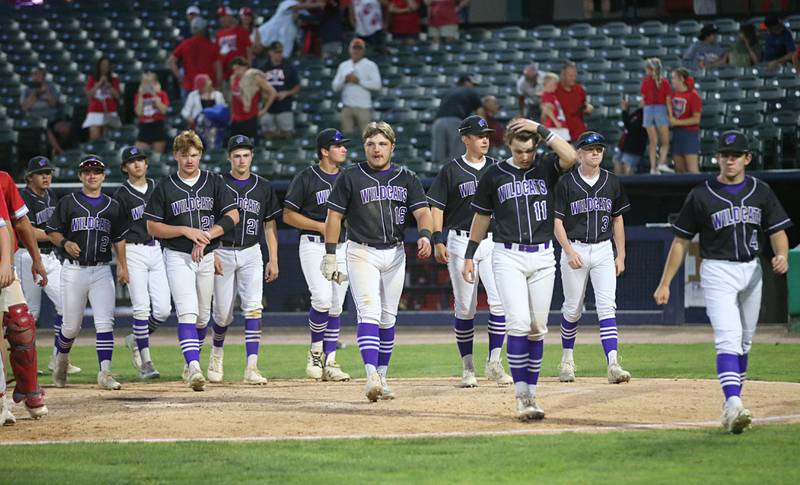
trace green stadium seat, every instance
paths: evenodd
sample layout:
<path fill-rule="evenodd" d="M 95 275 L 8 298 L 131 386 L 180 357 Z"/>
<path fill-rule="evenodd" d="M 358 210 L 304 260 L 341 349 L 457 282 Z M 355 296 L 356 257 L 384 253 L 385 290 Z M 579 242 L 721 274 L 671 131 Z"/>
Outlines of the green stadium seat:
<path fill-rule="evenodd" d="M 646 58 L 658 57 L 659 58 L 666 56 L 668 52 L 667 48 L 660 46 L 650 46 L 634 49 L 634 51 L 638 56 Z"/>
<path fill-rule="evenodd" d="M 596 52 L 598 53 L 599 57 L 610 60 L 618 60 L 630 56 L 630 49 L 626 48 L 622 46 L 612 46 L 610 47 L 603 48 Z"/>
<path fill-rule="evenodd" d="M 506 40 L 515 39 L 523 39 L 527 37 L 527 32 L 523 29 L 519 27 L 514 26 L 510 27 L 505 27 L 495 31 L 494 38 L 502 39 Z"/>
<path fill-rule="evenodd" d="M 669 31 L 666 25 L 659 21 L 652 20 L 643 22 L 634 28 L 634 31 L 639 34 L 649 37 L 657 37 L 665 34 Z"/>
<path fill-rule="evenodd" d="M 619 44 L 625 47 L 633 49 L 647 47 L 650 43 L 650 39 L 642 35 L 636 34 L 630 34 L 620 38 Z"/>
<path fill-rule="evenodd" d="M 588 59 L 578 62 L 577 65 L 579 72 L 586 72 L 594 74 L 595 73 L 606 71 L 611 69 L 611 62 L 607 60 L 595 58 L 591 58 L 593 59 Z"/>
<path fill-rule="evenodd" d="M 764 85 L 764 79 L 755 77 L 754 76 L 750 77 L 746 77 L 738 78 L 728 80 L 725 84 L 726 86 L 731 87 L 748 90 L 753 90 L 762 89 Z M 722 89 L 720 87 L 716 89 Z"/>
<path fill-rule="evenodd" d="M 535 28 L 530 32 L 530 36 L 535 39 L 549 39 L 559 37 L 561 33 L 560 29 L 552 25 L 543 25 Z"/>
<path fill-rule="evenodd" d="M 594 57 L 595 51 L 591 49 L 584 47 L 575 47 L 563 50 L 559 50 L 559 57 L 568 59 L 573 62 L 577 62 L 589 59 Z"/>
<path fill-rule="evenodd" d="M 702 24 L 695 20 L 682 20 L 671 26 L 670 30 L 676 33 L 687 36 L 696 36 L 700 31 L 702 27 Z"/>
<path fill-rule="evenodd" d="M 752 96 L 757 99 L 768 101 L 774 101 L 786 98 L 786 90 L 776 87 L 767 87 L 763 88 L 756 89 L 752 91 Z"/>
<path fill-rule="evenodd" d="M 617 22 L 610 22 L 601 26 L 598 30 L 598 32 L 610 37 L 618 38 L 627 36 L 632 33 L 633 30 L 631 26 L 623 22 Z"/>
<path fill-rule="evenodd" d="M 644 60 L 639 56 L 629 56 L 612 62 L 612 69 L 619 69 L 630 72 L 632 76 L 637 77 L 635 76 L 644 77 Z"/>
<path fill-rule="evenodd" d="M 566 36 L 576 39 L 586 38 L 592 36 L 596 34 L 596 28 L 591 25 L 587 23 L 578 23 L 567 26 L 565 29 Z"/>
<path fill-rule="evenodd" d="M 508 48 L 518 51 L 529 51 L 542 46 L 541 42 L 535 39 L 516 39 L 508 42 Z"/>
<path fill-rule="evenodd" d="M 587 47 L 593 49 L 600 49 L 613 46 L 613 40 L 612 38 L 602 34 L 598 34 L 579 39 L 578 43 L 580 46 Z"/>
<path fill-rule="evenodd" d="M 727 34 L 730 35 L 737 35 L 739 30 L 739 22 L 733 19 L 729 18 L 715 18 L 713 21 L 714 25 L 716 25 L 719 30 L 719 33 L 723 35 Z"/>
<path fill-rule="evenodd" d="M 703 92 L 715 92 L 720 90 L 726 87 L 726 83 L 719 79 L 711 77 L 696 80 L 695 85 L 698 91 Z M 737 88 L 741 86 L 730 85 L 733 88 Z"/>
<path fill-rule="evenodd" d="M 737 112 L 732 114 L 727 115 L 725 119 L 726 124 L 744 129 L 748 129 L 763 123 L 763 115 L 757 112 Z"/>
<path fill-rule="evenodd" d="M 609 92 L 612 88 L 611 86 L 601 81 L 588 81 L 583 83 L 587 95 L 591 96 L 600 95 Z"/>
<path fill-rule="evenodd" d="M 558 50 L 571 48 L 577 46 L 578 44 L 577 40 L 567 37 L 561 37 L 557 38 L 547 39 L 542 42 L 543 48 L 550 49 L 554 49 Z"/>
<path fill-rule="evenodd" d="M 606 72 L 601 72 L 596 75 L 596 79 L 608 83 L 614 83 L 623 81 L 628 79 L 628 75 L 626 72 L 616 71 L 608 71 Z"/>

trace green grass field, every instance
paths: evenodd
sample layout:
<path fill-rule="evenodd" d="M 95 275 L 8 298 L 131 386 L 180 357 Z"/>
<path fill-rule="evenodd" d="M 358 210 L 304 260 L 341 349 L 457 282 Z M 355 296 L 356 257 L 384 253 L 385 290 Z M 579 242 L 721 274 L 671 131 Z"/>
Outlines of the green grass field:
<path fill-rule="evenodd" d="M 352 440 L 310 442 L 292 441 L 257 443 L 73 444 L 32 446 L 0 446 L 0 483 L 152 483 L 167 482 L 260 483 L 268 482 L 387 483 L 486 483 L 645 483 L 800 483 L 800 472 L 796 464 L 800 425 L 759 425 L 739 437 L 722 433 L 720 429 L 615 432 L 600 434 L 569 433 L 558 435 L 424 439 Z M 715 378 L 713 344 L 678 345 L 634 344 L 621 346 L 622 361 L 635 377 Z M 398 345 L 393 356 L 391 375 L 397 377 L 459 376 L 460 366 L 454 345 Z M 749 379 L 800 382 L 800 345 L 756 345 L 752 351 Z M 305 345 L 265 346 L 261 366 L 269 378 L 292 378 L 304 375 Z M 602 351 L 598 345 L 577 345 L 575 353 L 581 376 L 603 376 L 605 372 Z M 178 379 L 182 360 L 175 346 L 155 347 L 154 358 L 165 379 Z M 93 383 L 97 365 L 93 347 L 75 347 L 72 360 L 85 370 L 79 377 L 71 376 L 71 382 Z M 226 348 L 226 377 L 238 380 L 243 370 L 243 345 Z M 340 350 L 338 361 L 355 377 L 364 377 L 356 347 Z M 126 349 L 115 350 L 114 369 L 122 381 L 134 380 Z M 554 377 L 560 354 L 558 346 L 547 346 L 542 374 Z M 476 362 L 485 358 L 486 346 L 476 346 Z M 57 427 L 57 417 L 50 416 L 47 424 Z M 15 456 L 23 457 L 25 474 Z M 50 383 L 50 376 L 43 376 L 43 383 Z"/>

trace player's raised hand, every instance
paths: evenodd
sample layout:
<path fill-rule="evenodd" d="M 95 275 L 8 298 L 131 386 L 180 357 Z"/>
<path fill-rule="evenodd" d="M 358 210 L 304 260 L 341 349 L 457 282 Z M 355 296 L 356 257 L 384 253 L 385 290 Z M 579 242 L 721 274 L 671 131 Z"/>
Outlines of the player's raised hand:
<path fill-rule="evenodd" d="M 666 305 L 669 300 L 670 294 L 669 285 L 659 285 L 655 292 L 653 296 L 655 301 L 659 305 Z"/>
<path fill-rule="evenodd" d="M 788 262 L 785 256 L 781 255 L 776 255 L 771 260 L 773 271 L 777 274 L 785 274 L 788 270 Z"/>
<path fill-rule="evenodd" d="M 464 259 L 464 266 L 462 271 L 462 275 L 465 281 L 469 283 L 474 283 L 475 279 L 474 274 L 474 263 L 473 259 Z"/>
<path fill-rule="evenodd" d="M 210 243 L 210 239 L 207 232 L 196 228 L 185 227 L 184 232 L 184 236 L 188 239 L 192 241 L 196 245 L 201 245 L 205 246 Z"/>
<path fill-rule="evenodd" d="M 48 283 L 47 272 L 40 258 L 37 262 L 32 262 L 31 271 L 33 278 L 37 285 L 41 287 L 45 287 Z"/>
<path fill-rule="evenodd" d="M 625 270 L 625 260 L 619 256 L 618 255 L 615 259 L 616 272 L 616 276 L 620 276 Z"/>
<path fill-rule="evenodd" d="M 121 267 L 118 264 L 116 273 L 117 283 L 120 285 L 127 285 L 129 282 L 129 274 L 127 268 Z"/>
<path fill-rule="evenodd" d="M 72 241 L 68 241 L 63 245 L 64 250 L 73 258 L 79 258 L 81 251 L 80 246 L 76 243 Z"/>
<path fill-rule="evenodd" d="M 525 131 L 535 133 L 538 129 L 539 123 L 529 119 L 521 118 L 513 121 L 508 125 L 508 130 L 514 133 Z"/>
<path fill-rule="evenodd" d="M 265 282 L 270 283 L 278 279 L 279 271 L 279 267 L 277 262 L 272 260 L 267 263 L 265 270 Z"/>
<path fill-rule="evenodd" d="M 434 255 L 436 261 L 442 264 L 448 264 L 449 260 L 449 254 L 446 245 L 443 243 L 439 243 L 434 245 Z"/>
<path fill-rule="evenodd" d="M 573 250 L 571 253 L 567 253 L 568 261 L 570 268 L 575 269 L 579 269 L 583 266 L 583 262 L 579 254 Z"/>
<path fill-rule="evenodd" d="M 430 240 L 426 237 L 420 237 L 417 241 L 417 257 L 421 259 L 428 259 L 431 255 L 431 245 Z"/>
<path fill-rule="evenodd" d="M 0 264 L 0 288 L 4 288 L 9 286 L 13 282 L 15 278 L 14 271 L 9 261 L 4 263 Z"/>

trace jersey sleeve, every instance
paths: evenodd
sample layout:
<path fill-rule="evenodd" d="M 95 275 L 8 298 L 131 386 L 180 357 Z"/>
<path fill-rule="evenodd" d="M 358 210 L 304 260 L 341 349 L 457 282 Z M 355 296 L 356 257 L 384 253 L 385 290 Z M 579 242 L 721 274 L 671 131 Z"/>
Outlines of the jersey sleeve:
<path fill-rule="evenodd" d="M 349 170 L 339 176 L 333 186 L 327 202 L 327 208 L 343 214 L 347 213 L 351 196 L 352 188 L 351 175 L 352 171 Z"/>
<path fill-rule="evenodd" d="M 1 227 L 7 225 L 5 224 L 10 224 L 11 221 L 7 205 L 5 201 L 4 192 L 0 188 L 0 217 L 4 222 Z"/>
<path fill-rule="evenodd" d="M 479 214 L 484 215 L 491 215 L 494 211 L 494 207 L 492 195 L 493 187 L 491 178 L 492 170 L 488 170 L 483 174 L 479 180 L 476 193 L 471 204 L 472 208 Z"/>
<path fill-rule="evenodd" d="M 687 197 L 677 219 L 673 224 L 673 231 L 676 236 L 687 239 L 691 239 L 700 231 L 701 225 L 701 215 L 698 210 L 696 192 L 693 190 Z"/>
<path fill-rule="evenodd" d="M 438 209 L 445 210 L 448 197 L 447 198 L 447 193 L 449 185 L 448 169 L 446 164 L 439 172 L 434 179 L 428 191 L 427 198 L 430 205 Z"/>
<path fill-rule="evenodd" d="M 236 208 L 237 204 L 233 190 L 229 188 L 222 176 L 218 175 L 210 175 L 215 177 L 214 184 L 215 182 L 215 209 L 217 209 L 217 220 L 232 209 Z"/>
<path fill-rule="evenodd" d="M 554 208 L 553 206 L 554 217 L 562 220 L 566 217 L 567 209 L 569 205 L 569 198 L 568 177 L 565 177 L 556 184 L 554 196 Z"/>
<path fill-rule="evenodd" d="M 0 172 L 0 177 L 2 177 L 1 186 L 9 214 L 12 220 L 17 220 L 27 215 L 28 209 L 22 197 L 13 180 L 9 174 L 5 172 Z"/>
<path fill-rule="evenodd" d="M 266 198 L 265 197 L 266 208 L 263 221 L 266 222 L 276 219 L 274 218 L 283 210 L 279 202 L 278 197 L 274 189 L 271 184 L 267 181 L 265 181 L 267 189 Z"/>
<path fill-rule="evenodd" d="M 67 216 L 69 202 L 67 197 L 63 197 L 57 204 L 51 216 L 46 225 L 45 230 L 46 233 L 58 232 L 65 236 L 66 236 L 66 229 L 65 224 L 68 219 L 68 214 Z"/>
<path fill-rule="evenodd" d="M 113 202 L 116 208 L 114 219 L 112 223 L 111 237 L 113 242 L 118 242 L 124 239 L 131 226 L 126 223 L 124 208 L 118 202 Z"/>
<path fill-rule="evenodd" d="M 151 220 L 157 222 L 162 222 L 166 217 L 165 202 L 166 198 L 164 193 L 165 179 L 156 185 L 150 198 L 145 208 L 143 216 L 145 220 Z"/>
<path fill-rule="evenodd" d="M 617 217 L 630 210 L 630 204 L 625 191 L 621 183 L 617 179 L 617 192 L 616 196 L 612 202 L 612 217 Z"/>
<path fill-rule="evenodd" d="M 299 212 L 301 208 L 305 195 L 306 190 L 305 185 L 305 171 L 297 174 L 293 179 L 289 185 L 283 202 L 284 207 L 295 210 Z"/>
<path fill-rule="evenodd" d="M 762 229 L 768 236 L 792 226 L 792 222 L 775 194 L 771 189 L 768 189 L 766 202 L 763 210 L 761 222 Z"/>
<path fill-rule="evenodd" d="M 428 201 L 422 184 L 419 178 L 415 173 L 408 171 L 409 177 L 407 200 L 406 204 L 409 210 L 414 211 L 418 209 L 428 207 Z"/>

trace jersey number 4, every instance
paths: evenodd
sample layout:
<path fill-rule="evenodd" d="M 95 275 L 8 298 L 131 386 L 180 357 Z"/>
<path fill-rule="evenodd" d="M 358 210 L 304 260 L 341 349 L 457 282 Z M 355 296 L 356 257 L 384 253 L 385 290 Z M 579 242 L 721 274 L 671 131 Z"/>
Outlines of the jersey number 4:
<path fill-rule="evenodd" d="M 749 243 L 750 248 L 754 250 L 754 251 L 758 251 L 759 249 L 759 242 L 758 231 L 754 229 Z"/>

